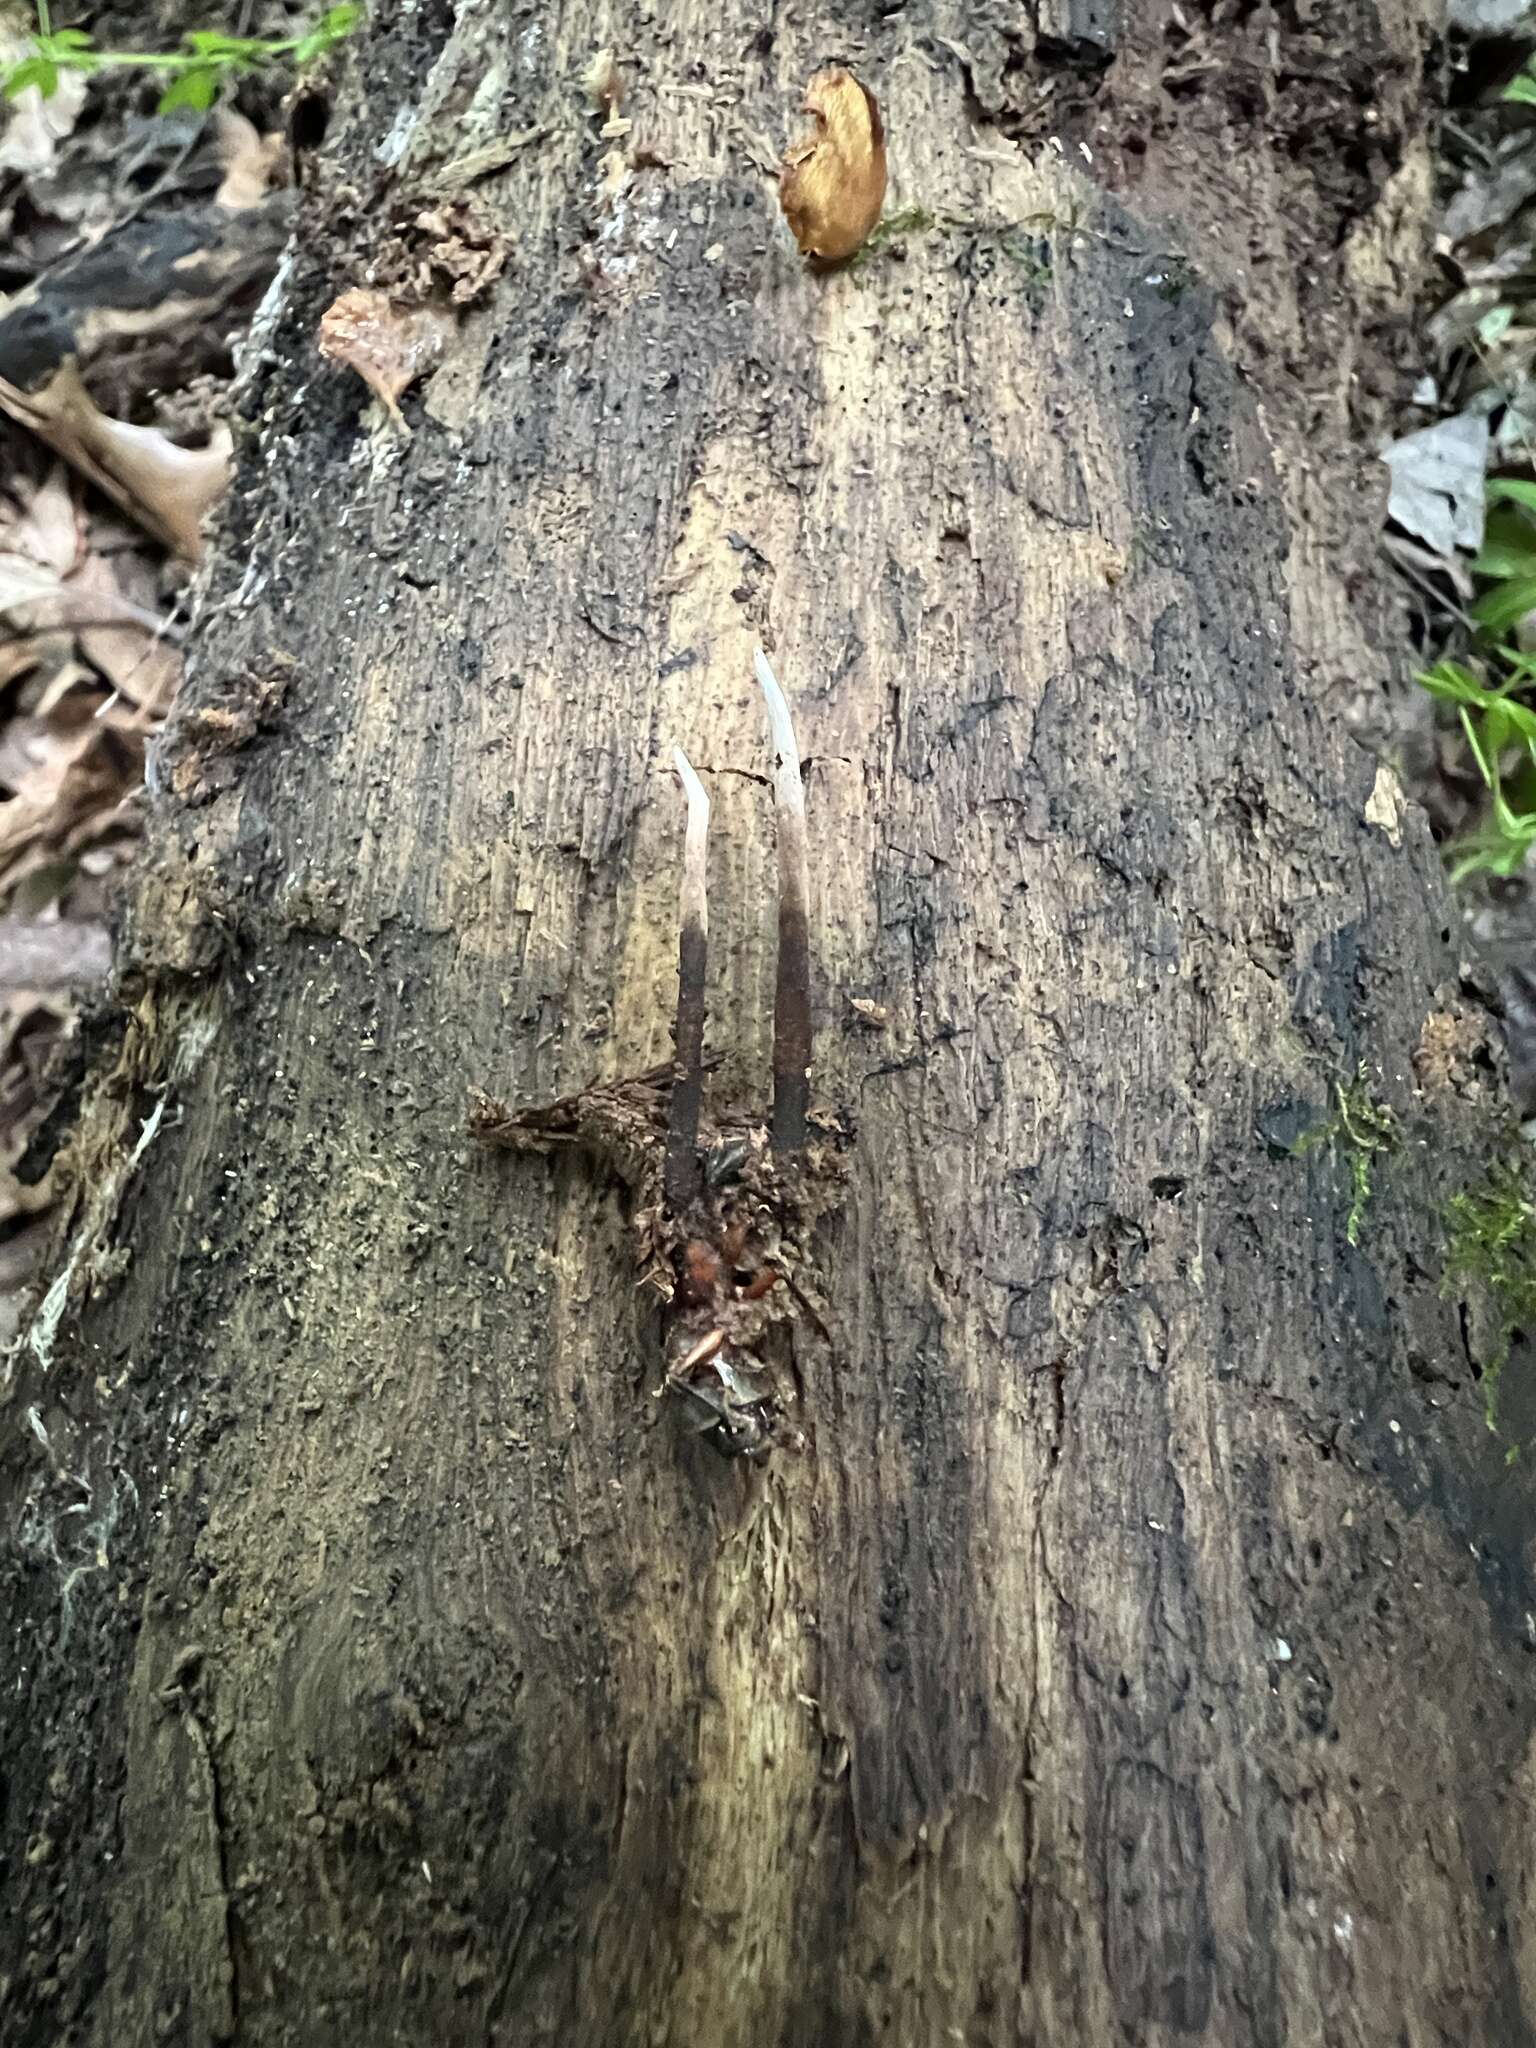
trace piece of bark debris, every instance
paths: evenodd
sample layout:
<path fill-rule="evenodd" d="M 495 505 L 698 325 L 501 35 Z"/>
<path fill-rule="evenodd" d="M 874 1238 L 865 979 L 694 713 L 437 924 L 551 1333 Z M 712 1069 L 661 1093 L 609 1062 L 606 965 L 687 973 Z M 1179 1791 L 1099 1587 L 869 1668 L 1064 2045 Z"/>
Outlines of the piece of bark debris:
<path fill-rule="evenodd" d="M 1428 1094 L 1454 1093 L 1465 1096 L 1481 1092 L 1483 1077 L 1489 1066 L 1489 1038 L 1486 1020 L 1479 1014 L 1455 1001 L 1426 1015 L 1411 1061 L 1420 1087 Z"/>
<path fill-rule="evenodd" d="M 440 286 L 446 286 L 454 306 L 469 306 L 485 294 L 504 270 L 509 250 L 508 240 L 473 201 L 465 197 L 445 200 L 416 214 L 413 226 L 428 240 L 417 256 L 414 275 L 407 281 L 421 298 L 427 298 Z"/>
<path fill-rule="evenodd" d="M 849 997 L 848 1004 L 856 1023 L 871 1031 L 884 1031 L 889 1022 L 889 1009 L 867 998 Z"/>
<path fill-rule="evenodd" d="M 293 678 L 294 664 L 288 656 L 273 656 L 269 672 L 262 674 L 243 673 L 221 692 L 220 700 L 196 706 L 176 706 L 160 741 L 158 771 L 178 798 L 191 805 L 205 802 L 233 784 L 235 770 L 231 757 L 252 742 L 259 734 L 274 731 Z"/>
<path fill-rule="evenodd" d="M 381 401 L 398 430 L 407 435 L 411 432 L 399 408 L 399 398 L 417 381 L 438 364 L 453 330 L 453 317 L 443 309 L 431 306 L 404 307 L 382 291 L 354 287 L 341 295 L 322 316 L 317 339 L 321 355 L 353 369 Z"/>

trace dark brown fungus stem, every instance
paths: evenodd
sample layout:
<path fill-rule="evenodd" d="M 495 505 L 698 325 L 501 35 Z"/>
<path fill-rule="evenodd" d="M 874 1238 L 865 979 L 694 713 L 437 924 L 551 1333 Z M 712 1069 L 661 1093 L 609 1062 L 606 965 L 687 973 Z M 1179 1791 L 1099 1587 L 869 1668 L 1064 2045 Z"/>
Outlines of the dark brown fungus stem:
<path fill-rule="evenodd" d="M 680 906 L 679 979 L 675 1034 L 675 1070 L 669 1110 L 664 1167 L 664 1194 L 668 1210 L 680 1216 L 696 1201 L 702 1184 L 698 1140 L 704 1074 L 703 1045 L 706 1009 L 707 913 L 707 846 L 710 806 L 706 791 L 681 748 L 674 748 L 674 768 L 687 800 L 687 818 Z"/>
<path fill-rule="evenodd" d="M 778 952 L 774 1019 L 772 1144 L 777 1153 L 797 1151 L 806 1140 L 812 1046 L 808 911 L 808 876 L 805 804 L 799 753 L 787 700 L 761 647 L 753 657 L 756 676 L 765 697 L 775 753 L 775 792 L 778 877 Z"/>

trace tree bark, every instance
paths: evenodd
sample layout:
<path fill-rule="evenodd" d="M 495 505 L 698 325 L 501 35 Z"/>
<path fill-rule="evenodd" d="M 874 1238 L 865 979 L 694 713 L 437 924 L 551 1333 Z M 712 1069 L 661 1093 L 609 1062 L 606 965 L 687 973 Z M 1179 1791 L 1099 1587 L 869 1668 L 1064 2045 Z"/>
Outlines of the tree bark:
<path fill-rule="evenodd" d="M 432 0 L 379 14 L 356 48 L 246 390 L 241 468 L 202 595 L 192 682 L 159 762 L 152 842 L 70 1142 L 78 1192 L 55 1288 L 13 1361 L 2 1461 L 8 1551 L 0 1993 L 8 2044 L 655 2044 L 1514 2044 L 1531 2040 L 1531 1487 L 1487 1430 L 1456 1303 L 1440 1299 L 1443 1201 L 1472 1171 L 1477 1106 L 1413 1061 L 1431 1018 L 1468 1020 L 1429 836 L 1312 687 L 1344 605 L 1306 435 L 1345 412 L 1370 247 L 1378 313 L 1400 305 L 1432 9 L 1413 0 L 1194 14 L 1210 61 L 1190 97 L 1160 8 L 1053 7 L 1048 41 L 944 7 L 849 11 L 837 47 L 882 98 L 896 205 L 942 216 L 828 277 L 798 261 L 763 173 L 826 46 L 800 12 L 719 0 L 652 11 Z M 751 659 L 761 639 L 795 707 L 806 770 L 816 1101 L 852 1134 L 845 1188 L 809 1245 L 785 1363 L 804 1446 L 731 1462 L 677 1426 L 623 1186 L 590 1157 L 493 1154 L 463 1135 L 470 1088 L 533 1105 L 670 1059 L 683 817 L 670 766 L 680 744 L 710 788 L 711 1113 L 767 1116 L 776 933 L 772 758 Z M 340 291 L 407 270 L 416 222 L 484 142 L 527 138 L 471 195 L 511 258 L 396 434 L 313 349 L 318 318 Z M 1397 1120 L 1356 1232 L 1347 1145 L 1292 1152 L 1358 1077 Z M 603 140 L 577 81 L 617 35 L 631 133 Z M 1308 104 L 1328 115 L 1314 154 L 1274 111 Z"/>

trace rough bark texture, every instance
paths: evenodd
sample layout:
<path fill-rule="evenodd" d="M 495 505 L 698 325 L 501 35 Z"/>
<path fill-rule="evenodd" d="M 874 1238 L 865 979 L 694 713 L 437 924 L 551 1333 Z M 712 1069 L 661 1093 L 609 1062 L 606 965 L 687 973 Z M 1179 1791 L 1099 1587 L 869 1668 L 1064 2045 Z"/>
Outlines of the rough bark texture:
<path fill-rule="evenodd" d="M 55 1296 L 14 1365 L 3 1450 L 8 1660 L 0 1983 L 7 2044 L 660 2044 L 1516 2044 L 1532 2038 L 1531 1489 L 1488 1434 L 1455 1304 L 1439 1300 L 1440 1203 L 1466 1172 L 1467 1104 L 1420 1088 L 1411 1056 L 1455 993 L 1432 848 L 1299 671 L 1329 607 L 1291 378 L 1265 386 L 1220 233 L 1221 186 L 1288 210 L 1263 289 L 1292 319 L 1335 244 L 1365 233 L 1414 143 L 1428 7 L 1194 9 L 1216 59 L 1189 131 L 1171 88 L 1139 139 L 1146 200 L 1103 197 L 1165 9 L 1052 7 L 1052 50 L 1090 43 L 1065 157 L 1032 147 L 1022 113 L 1052 78 L 1010 10 L 850 9 L 840 25 L 727 0 L 638 11 L 430 0 L 383 16 L 359 47 L 249 389 L 243 463 L 205 594 L 194 683 L 161 767 L 155 842 L 72 1140 L 81 1188 Z M 793 699 L 807 771 L 819 1099 L 857 1127 L 848 1192 L 817 1247 L 823 1314 L 793 1335 L 805 1450 L 746 1469 L 685 1438 L 652 1393 L 659 1359 L 619 1189 L 587 1162 L 476 1152 L 460 1134 L 471 1084 L 529 1104 L 666 1061 L 677 984 L 678 742 L 711 784 L 711 1100 L 766 1110 L 775 931 L 770 761 L 750 656 L 760 636 Z M 390 255 L 449 159 L 537 129 L 475 197 L 513 242 L 509 270 L 395 440 L 312 351 L 319 314 Z M 958 223 L 817 279 L 793 255 L 764 172 L 808 74 L 830 56 L 855 62 L 887 111 L 895 203 L 942 209 Z M 1244 157 L 1231 97 L 1250 63 L 1303 74 L 1360 174 L 1342 198 L 1257 117 Z M 1348 1158 L 1288 1152 L 1361 1066 L 1402 1129 L 1352 1246 Z M 616 179 L 575 81 L 607 42 L 628 75 L 631 167 Z M 1341 413 L 1348 353 L 1326 334 L 1306 368 Z M 1333 95 L 1339 49 L 1370 73 L 1370 100 Z"/>

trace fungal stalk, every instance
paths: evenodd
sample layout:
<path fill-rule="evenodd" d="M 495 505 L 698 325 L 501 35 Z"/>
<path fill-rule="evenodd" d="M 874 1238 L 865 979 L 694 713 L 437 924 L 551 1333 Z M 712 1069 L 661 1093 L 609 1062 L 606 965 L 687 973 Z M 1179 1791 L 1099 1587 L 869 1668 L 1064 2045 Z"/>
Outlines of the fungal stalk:
<path fill-rule="evenodd" d="M 788 702 L 762 648 L 755 650 L 754 669 L 766 702 L 775 755 L 775 798 L 778 875 L 778 949 L 774 1019 L 773 1062 L 774 1091 L 771 1130 L 773 1150 L 784 1155 L 798 1150 L 806 1141 L 812 1042 L 808 921 L 808 875 L 805 803 L 798 748 Z"/>
<path fill-rule="evenodd" d="M 707 915 L 707 844 L 710 810 L 708 795 L 681 747 L 674 749 L 674 769 L 686 799 L 687 814 L 683 872 L 680 899 L 679 982 L 675 1030 L 675 1067 L 668 1119 L 663 1175 L 665 1199 L 672 1214 L 681 1215 L 697 1198 L 702 1184 L 698 1139 L 704 1075 L 703 1046 L 706 1011 Z"/>

